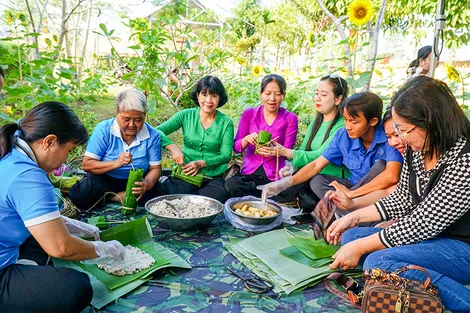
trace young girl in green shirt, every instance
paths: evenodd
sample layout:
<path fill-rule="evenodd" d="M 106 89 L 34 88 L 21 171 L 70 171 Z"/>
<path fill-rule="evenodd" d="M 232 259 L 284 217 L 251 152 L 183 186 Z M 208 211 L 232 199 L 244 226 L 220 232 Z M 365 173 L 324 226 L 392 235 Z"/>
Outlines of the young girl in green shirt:
<path fill-rule="evenodd" d="M 300 148 L 295 150 L 286 148 L 278 143 L 272 150 L 278 149 L 278 155 L 287 157 L 292 160 L 292 165 L 287 165 L 279 171 L 280 178 L 287 176 L 292 175 L 295 169 L 299 169 L 319 157 L 328 146 L 337 131 L 344 126 L 344 122 L 338 108 L 340 103 L 347 97 L 348 91 L 348 86 L 347 81 L 335 75 L 327 75 L 322 77 L 317 87 L 314 100 L 317 113 L 315 119 L 310 123 L 304 140 Z M 309 186 L 308 182 L 288 188 L 285 192 L 291 193 L 293 199 L 298 196 L 300 207 L 305 211 L 311 211 L 319 199 L 314 195 Z M 330 164 L 320 173 L 336 176 L 343 179 L 347 174 L 344 168 Z"/>

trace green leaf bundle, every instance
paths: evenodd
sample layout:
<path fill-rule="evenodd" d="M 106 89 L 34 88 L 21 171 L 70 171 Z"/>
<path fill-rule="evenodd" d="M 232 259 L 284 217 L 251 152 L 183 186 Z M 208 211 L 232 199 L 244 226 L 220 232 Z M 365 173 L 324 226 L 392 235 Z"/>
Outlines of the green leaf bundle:
<path fill-rule="evenodd" d="M 199 187 L 201 186 L 204 179 L 204 175 L 200 173 L 199 173 L 194 176 L 188 175 L 184 173 L 181 165 L 175 165 L 172 170 L 171 176 L 178 178 L 184 181 L 197 186 Z"/>

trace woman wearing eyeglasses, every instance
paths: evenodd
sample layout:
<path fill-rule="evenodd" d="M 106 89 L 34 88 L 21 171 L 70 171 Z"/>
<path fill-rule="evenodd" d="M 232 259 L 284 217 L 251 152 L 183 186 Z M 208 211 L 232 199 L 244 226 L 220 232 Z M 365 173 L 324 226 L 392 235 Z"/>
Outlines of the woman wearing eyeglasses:
<path fill-rule="evenodd" d="M 334 222 L 327 230 L 328 241 L 335 244 L 341 239 L 342 247 L 333 257 L 332 268 L 353 268 L 360 263 L 365 270 L 376 267 L 389 271 L 393 271 L 406 265 L 413 264 L 425 268 L 431 276 L 432 282 L 438 287 L 443 304 L 453 312 L 470 312 L 470 290 L 463 286 L 470 283 L 470 216 L 470 123 L 448 87 L 443 82 L 422 76 L 412 80 L 396 93 L 392 100 L 392 114 L 397 133 L 405 140 L 408 146 L 405 156 L 405 162 L 396 191 L 389 196 L 372 205 L 349 214 Z M 359 223 L 385 220 L 396 217 L 398 221 L 384 229 L 374 228 L 353 228 Z M 402 275 L 410 279 L 425 280 L 425 275 L 416 271 L 408 271 Z"/>
<path fill-rule="evenodd" d="M 336 133 L 340 128 L 344 127 L 344 120 L 340 113 L 339 106 L 347 96 L 348 92 L 348 85 L 347 81 L 335 74 L 323 76 L 317 86 L 314 99 L 316 115 L 314 120 L 310 124 L 303 142 L 299 149 L 290 149 L 278 143 L 273 147 L 268 150 L 274 154 L 277 148 L 280 155 L 292 160 L 292 165 L 288 164 L 278 172 L 281 177 L 292 175 L 295 169 L 299 169 L 318 158 L 328 146 Z M 299 204 L 303 211 L 311 211 L 315 206 L 319 199 L 313 192 L 307 182 L 286 189 L 283 193 L 289 195 L 288 198 L 292 199 L 298 196 Z M 320 173 L 342 178 L 346 177 L 345 167 L 332 164 L 328 164 Z"/>
<path fill-rule="evenodd" d="M 261 197 L 261 192 L 255 188 L 258 184 L 265 184 L 277 180 L 279 177 L 278 171 L 285 166 L 286 157 L 276 153 L 276 151 L 265 146 L 256 148 L 259 131 L 265 131 L 271 133 L 273 141 L 274 141 L 290 149 L 295 145 L 298 128 L 298 119 L 296 115 L 281 107 L 283 101 L 286 94 L 287 83 L 283 77 L 277 74 L 269 74 L 262 79 L 260 91 L 260 96 L 262 101 L 262 105 L 256 108 L 250 108 L 244 111 L 240 120 L 233 148 L 236 153 L 245 153 L 242 167 L 241 174 L 233 177 L 226 181 L 225 186 L 233 198 L 234 197 L 252 195 L 257 197 Z M 289 201 L 282 193 L 274 200 L 282 202 Z"/>
<path fill-rule="evenodd" d="M 233 120 L 218 110 L 228 101 L 225 89 L 221 81 L 217 77 L 207 76 L 199 81 L 191 93 L 191 97 L 197 107 L 180 111 L 167 121 L 157 127 L 162 139 L 162 146 L 168 149 L 176 163 L 181 164 L 185 174 L 194 176 L 200 172 L 207 178 L 200 187 L 175 177 L 170 177 L 162 183 L 158 183 L 157 189 L 160 194 L 196 194 L 206 196 L 224 202 L 229 196 L 224 186 L 222 175 L 227 168 L 227 164 L 231 159 L 234 130 Z M 182 128 L 184 144 L 181 150 L 166 136 Z"/>

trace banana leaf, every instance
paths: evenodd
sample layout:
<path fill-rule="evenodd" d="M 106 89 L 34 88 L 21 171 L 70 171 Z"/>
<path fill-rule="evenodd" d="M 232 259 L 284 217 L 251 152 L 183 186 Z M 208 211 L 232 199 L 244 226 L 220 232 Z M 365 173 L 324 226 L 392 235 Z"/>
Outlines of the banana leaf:
<path fill-rule="evenodd" d="M 183 172 L 181 165 L 176 164 L 173 168 L 172 171 L 171 176 L 178 178 L 184 181 L 197 186 L 199 187 L 201 186 L 203 181 L 204 181 L 204 175 L 200 173 L 199 173 L 194 176 L 188 175 Z"/>
<path fill-rule="evenodd" d="M 312 236 L 305 237 L 296 235 L 291 232 L 287 232 L 293 237 L 288 238 L 288 242 L 293 246 L 300 250 L 305 256 L 313 260 L 315 260 L 332 257 L 341 246 L 328 245 L 324 239 L 317 240 Z"/>
<path fill-rule="evenodd" d="M 53 259 L 54 266 L 59 267 L 67 267 L 84 272 L 89 275 L 93 290 L 93 298 L 91 302 L 94 308 L 100 309 L 143 284 L 150 278 L 148 277 L 135 280 L 113 290 L 107 288 L 104 284 L 85 269 L 80 266 L 76 262 L 57 259 Z M 153 248 L 163 257 L 168 260 L 168 264 L 160 266 L 159 270 L 170 267 L 175 267 L 188 269 L 192 268 L 187 262 L 169 249 L 155 242 L 152 242 Z"/>
<path fill-rule="evenodd" d="M 152 229 L 145 216 L 143 217 L 109 229 L 105 230 L 100 233 L 100 237 L 102 241 L 118 240 L 124 245 L 131 245 L 140 249 L 150 254 L 156 261 L 154 265 L 149 268 L 134 274 L 120 277 L 120 276 L 111 275 L 100 269 L 95 264 L 86 264 L 78 263 L 78 265 L 82 267 L 111 290 L 118 288 L 139 279 L 143 279 L 147 277 L 157 270 L 170 266 L 172 266 L 162 253 L 159 245 L 152 241 Z"/>
<path fill-rule="evenodd" d="M 137 273 L 130 275 L 120 276 L 116 276 L 108 273 L 103 270 L 99 269 L 95 264 L 86 264 L 80 263 L 79 265 L 86 269 L 86 270 L 105 285 L 109 289 L 113 290 L 117 288 L 127 284 L 135 280 L 139 279 L 143 279 L 162 267 L 163 265 L 167 265 L 170 263 L 165 258 L 160 255 L 154 247 L 152 241 L 147 243 L 133 245 L 136 247 L 151 255 L 155 259 L 155 263 L 150 267 Z"/>
<path fill-rule="evenodd" d="M 293 246 L 280 250 L 280 253 L 286 257 L 291 259 L 301 264 L 307 265 L 307 266 L 315 268 L 328 264 L 332 262 L 332 258 L 322 258 L 314 260 L 305 256 L 297 247 Z"/>
<path fill-rule="evenodd" d="M 317 268 L 313 268 L 295 261 L 287 257 L 280 253 L 281 250 L 291 247 L 291 244 L 287 241 L 290 236 L 285 230 L 275 230 L 245 239 L 241 241 L 225 245 L 228 250 L 233 255 L 248 268 L 259 276 L 270 281 L 274 284 L 274 291 L 278 293 L 283 292 L 287 294 L 312 286 L 319 282 L 330 273 L 332 272 L 328 265 L 324 265 Z"/>

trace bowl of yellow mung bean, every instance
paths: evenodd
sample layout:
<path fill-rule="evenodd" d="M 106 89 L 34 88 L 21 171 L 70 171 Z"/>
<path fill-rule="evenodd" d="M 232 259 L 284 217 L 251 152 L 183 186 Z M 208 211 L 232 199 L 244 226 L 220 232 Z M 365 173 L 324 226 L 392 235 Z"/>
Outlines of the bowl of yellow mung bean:
<path fill-rule="evenodd" d="M 232 211 L 241 219 L 247 223 L 254 225 L 264 225 L 272 223 L 278 216 L 282 214 L 282 208 L 277 204 L 273 201 L 268 200 L 264 205 L 261 200 L 240 200 L 234 202 L 231 206 Z"/>

